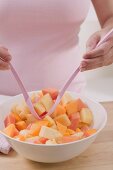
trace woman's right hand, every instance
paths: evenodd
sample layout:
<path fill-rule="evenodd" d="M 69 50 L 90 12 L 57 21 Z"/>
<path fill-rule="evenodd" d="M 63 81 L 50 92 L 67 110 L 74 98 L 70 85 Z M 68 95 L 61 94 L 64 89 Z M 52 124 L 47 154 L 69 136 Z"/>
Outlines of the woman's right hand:
<path fill-rule="evenodd" d="M 11 61 L 11 56 L 9 52 L 8 53 L 8 49 L 4 47 L 0 47 L 0 70 L 6 70 L 10 68 L 9 65 L 10 59 Z"/>

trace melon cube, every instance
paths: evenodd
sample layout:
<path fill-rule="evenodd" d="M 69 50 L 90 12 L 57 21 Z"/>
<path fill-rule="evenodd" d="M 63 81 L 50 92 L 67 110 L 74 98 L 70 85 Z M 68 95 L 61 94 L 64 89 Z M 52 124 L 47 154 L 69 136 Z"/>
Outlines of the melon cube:
<path fill-rule="evenodd" d="M 11 124 L 7 126 L 3 131 L 5 134 L 11 137 L 17 136 L 19 133 L 19 132 L 16 128 L 14 124 Z"/>
<path fill-rule="evenodd" d="M 62 135 L 60 132 L 54 129 L 44 126 L 42 126 L 40 131 L 39 136 L 42 137 L 49 139 L 54 139 L 58 137 L 61 137 Z"/>
<path fill-rule="evenodd" d="M 78 112 L 78 101 L 76 100 L 72 100 L 66 104 L 66 110 L 68 115 L 70 115 L 74 113 Z"/>
<path fill-rule="evenodd" d="M 93 115 L 90 109 L 88 108 L 82 108 L 81 113 L 80 111 L 80 116 L 81 122 L 85 123 L 90 125 L 92 123 L 93 119 Z"/>
<path fill-rule="evenodd" d="M 4 123 L 5 127 L 6 127 L 11 124 L 15 124 L 16 121 L 14 116 L 11 114 L 7 116 L 6 117 L 4 121 Z"/>
<path fill-rule="evenodd" d="M 59 93 L 57 89 L 53 88 L 47 88 L 42 90 L 43 95 L 47 94 L 48 92 L 54 101 L 57 97 L 58 95 L 58 93 Z"/>
<path fill-rule="evenodd" d="M 44 120 L 48 121 L 49 123 L 48 127 L 49 125 L 50 127 L 56 125 L 54 120 L 48 115 L 46 116 L 45 116 Z"/>
<path fill-rule="evenodd" d="M 45 95 L 41 98 L 40 102 L 45 108 L 47 113 L 49 110 L 50 110 L 54 103 L 50 95 L 51 94 L 47 94 Z"/>
<path fill-rule="evenodd" d="M 54 112 L 53 112 L 51 116 L 54 118 L 59 115 L 65 114 L 66 112 L 66 111 L 65 107 L 59 104 L 56 108 Z"/>
<path fill-rule="evenodd" d="M 25 122 L 26 121 L 20 121 L 15 124 L 17 129 L 19 130 L 19 131 L 27 128 L 27 126 Z"/>
<path fill-rule="evenodd" d="M 59 132 L 63 135 L 66 133 L 67 129 L 67 127 L 58 122 L 57 123 L 57 128 Z"/>
<path fill-rule="evenodd" d="M 69 102 L 72 100 L 73 100 L 73 98 L 70 94 L 66 92 L 63 96 L 61 100 L 61 104 L 64 106 Z"/>
<path fill-rule="evenodd" d="M 35 104 L 34 103 L 34 107 L 38 115 L 41 115 L 46 112 L 46 111 L 43 105 L 39 102 Z"/>
<path fill-rule="evenodd" d="M 56 121 L 60 123 L 65 126 L 70 126 L 71 124 L 71 122 L 66 114 L 62 114 L 64 115 L 60 115 L 55 118 L 55 122 Z"/>

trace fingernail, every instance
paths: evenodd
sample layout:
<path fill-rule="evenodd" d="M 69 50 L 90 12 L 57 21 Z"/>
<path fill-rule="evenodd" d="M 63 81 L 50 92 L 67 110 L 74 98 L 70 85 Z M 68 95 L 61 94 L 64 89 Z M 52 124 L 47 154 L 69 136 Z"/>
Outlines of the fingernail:
<path fill-rule="evenodd" d="M 86 70 L 85 68 L 81 67 L 80 70 L 82 72 Z"/>
<path fill-rule="evenodd" d="M 86 67 L 87 65 L 87 63 L 86 62 L 82 62 L 81 67 Z"/>

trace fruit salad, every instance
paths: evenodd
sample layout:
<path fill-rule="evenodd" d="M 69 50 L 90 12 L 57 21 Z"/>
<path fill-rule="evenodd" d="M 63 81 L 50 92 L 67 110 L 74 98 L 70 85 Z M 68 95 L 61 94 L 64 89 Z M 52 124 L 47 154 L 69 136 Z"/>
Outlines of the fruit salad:
<path fill-rule="evenodd" d="M 44 89 L 39 92 L 35 93 L 31 95 L 31 98 L 34 108 L 39 116 L 43 116 L 45 117 L 41 120 L 37 120 L 30 112 L 27 106 L 24 101 L 23 101 L 21 105 L 17 103 L 11 108 L 10 112 L 6 118 L 5 117 L 4 124 L 5 128 L 3 130 L 4 133 L 10 137 L 20 141 L 25 142 L 36 144 L 41 144 L 50 145 L 67 143 L 76 141 L 88 137 L 96 132 L 96 131 L 97 130 L 92 128 L 93 122 L 93 114 L 89 107 L 79 98 L 76 99 L 71 96 L 68 92 L 65 93 L 61 100 L 61 101 L 54 111 L 50 116 L 46 115 L 47 113 L 53 105 L 59 93 L 57 89 L 49 88 L 48 89 Z"/>

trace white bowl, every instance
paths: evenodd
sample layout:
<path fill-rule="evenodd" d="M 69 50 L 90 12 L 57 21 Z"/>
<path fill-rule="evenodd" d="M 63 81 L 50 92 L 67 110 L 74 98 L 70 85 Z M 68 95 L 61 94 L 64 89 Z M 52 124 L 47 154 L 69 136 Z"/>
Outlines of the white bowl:
<path fill-rule="evenodd" d="M 92 110 L 94 118 L 94 123 L 93 127 L 97 129 L 98 129 L 96 133 L 91 136 L 81 140 L 65 144 L 51 145 L 32 144 L 15 140 L 16 139 L 11 138 L 4 134 L 3 134 L 7 140 L 11 145 L 13 149 L 24 157 L 31 160 L 39 162 L 50 163 L 60 162 L 68 160 L 79 155 L 87 149 L 94 141 L 98 135 L 104 127 L 106 123 L 107 119 L 107 114 L 105 110 L 102 105 L 91 100 L 85 97 L 80 97 L 83 101 L 87 103 L 91 110 Z M 22 94 L 17 96 L 13 97 L 0 105 L 0 130 L 3 130 L 4 126 L 4 122 L 3 124 L 4 119 L 9 113 L 11 108 L 14 103 L 21 103 L 21 102 L 23 98 Z M 72 93 L 70 94 L 76 98 L 78 97 L 76 94 Z M 32 93 L 31 91 L 30 95 Z"/>

